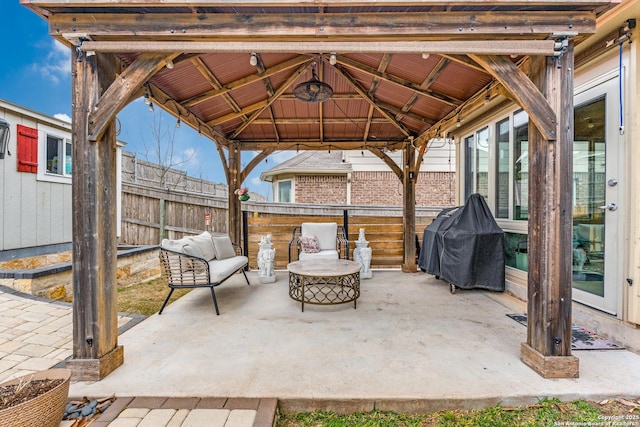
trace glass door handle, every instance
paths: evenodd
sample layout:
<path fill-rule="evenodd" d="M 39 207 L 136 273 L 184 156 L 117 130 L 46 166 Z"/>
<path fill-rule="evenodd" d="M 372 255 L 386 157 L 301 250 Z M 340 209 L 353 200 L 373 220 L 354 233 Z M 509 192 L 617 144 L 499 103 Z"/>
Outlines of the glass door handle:
<path fill-rule="evenodd" d="M 609 203 L 609 204 L 597 207 L 599 208 L 599 209 L 612 211 L 616 211 L 618 207 L 617 206 L 615 203 Z"/>

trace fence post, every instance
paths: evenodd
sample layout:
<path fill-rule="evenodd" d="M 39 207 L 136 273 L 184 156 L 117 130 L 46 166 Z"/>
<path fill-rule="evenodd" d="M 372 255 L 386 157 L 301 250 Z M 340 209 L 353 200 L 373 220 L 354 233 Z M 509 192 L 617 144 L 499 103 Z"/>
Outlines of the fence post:
<path fill-rule="evenodd" d="M 160 213 L 159 226 L 159 238 L 160 242 L 159 243 L 163 242 L 162 241 L 166 236 L 165 237 L 166 217 L 166 203 L 165 199 L 161 198 L 159 201 L 159 209 Z"/>
<path fill-rule="evenodd" d="M 242 210 L 242 220 L 243 248 L 243 255 L 248 257 L 248 248 L 249 240 L 248 238 L 249 234 L 248 227 L 248 211 L 244 210 Z M 248 271 L 248 263 L 245 267 L 245 270 Z"/>

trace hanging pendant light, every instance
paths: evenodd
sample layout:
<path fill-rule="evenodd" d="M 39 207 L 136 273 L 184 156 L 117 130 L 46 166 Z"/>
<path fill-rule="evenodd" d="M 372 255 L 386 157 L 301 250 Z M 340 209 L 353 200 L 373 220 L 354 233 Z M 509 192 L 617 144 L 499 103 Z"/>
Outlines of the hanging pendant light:
<path fill-rule="evenodd" d="M 312 77 L 311 79 L 296 86 L 293 92 L 295 97 L 303 101 L 314 103 L 323 102 L 331 98 L 333 91 L 331 86 L 319 80 L 315 70 L 315 63 L 312 69 Z"/>

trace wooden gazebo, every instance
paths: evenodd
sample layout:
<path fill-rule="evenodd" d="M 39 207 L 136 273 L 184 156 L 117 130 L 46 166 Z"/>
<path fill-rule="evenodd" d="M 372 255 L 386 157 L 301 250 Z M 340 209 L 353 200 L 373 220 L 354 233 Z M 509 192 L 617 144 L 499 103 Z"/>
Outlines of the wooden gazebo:
<path fill-rule="evenodd" d="M 229 185 L 229 230 L 235 241 L 241 237 L 240 203 L 233 194 L 253 168 L 275 150 L 369 150 L 386 162 L 404 185 L 404 271 L 415 272 L 415 182 L 429 139 L 447 134 L 457 122 L 477 113 L 494 99 L 510 98 L 529 114 L 530 191 L 528 303 L 529 320 L 527 338 L 521 349 L 522 361 L 545 377 L 578 377 L 578 359 L 571 355 L 571 204 L 574 44 L 595 31 L 597 15 L 611 6 L 612 0 L 414 0 L 302 0 L 19 0 L 49 23 L 49 34 L 72 49 L 73 132 L 73 209 L 74 335 L 73 358 L 68 362 L 76 379 L 99 380 L 123 363 L 124 353 L 117 339 L 116 276 L 116 114 L 128 103 L 141 96 L 213 141 L 218 149 Z M 325 102 L 306 102 L 297 97 L 293 89 L 315 76 L 333 92 Z M 388 157 L 388 150 L 404 150 L 401 168 Z M 260 153 L 242 169 L 241 153 L 248 150 Z"/>

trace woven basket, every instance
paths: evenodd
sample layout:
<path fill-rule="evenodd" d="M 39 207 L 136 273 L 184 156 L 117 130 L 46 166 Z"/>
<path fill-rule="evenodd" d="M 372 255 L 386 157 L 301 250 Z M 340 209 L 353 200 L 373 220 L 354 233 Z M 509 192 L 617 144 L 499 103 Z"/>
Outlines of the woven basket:
<path fill-rule="evenodd" d="M 53 389 L 34 398 L 28 401 L 15 406 L 0 410 L 0 426 L 23 427 L 59 427 L 63 416 L 68 397 L 71 371 L 67 369 L 50 369 L 19 377 L 3 383 L 0 386 L 19 384 L 20 380 L 27 381 L 31 378 L 32 380 L 55 379 L 63 379 L 64 381 Z"/>

